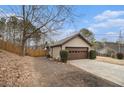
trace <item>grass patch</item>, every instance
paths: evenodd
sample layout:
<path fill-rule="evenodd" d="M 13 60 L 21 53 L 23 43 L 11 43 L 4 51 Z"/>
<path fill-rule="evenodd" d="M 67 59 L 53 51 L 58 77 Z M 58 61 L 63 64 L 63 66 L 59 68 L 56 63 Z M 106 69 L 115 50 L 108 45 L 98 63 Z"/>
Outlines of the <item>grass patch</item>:
<path fill-rule="evenodd" d="M 124 65 L 124 59 L 122 60 L 120 60 L 116 58 L 107 57 L 97 56 L 97 59 L 95 60 L 105 62 L 113 64 Z"/>

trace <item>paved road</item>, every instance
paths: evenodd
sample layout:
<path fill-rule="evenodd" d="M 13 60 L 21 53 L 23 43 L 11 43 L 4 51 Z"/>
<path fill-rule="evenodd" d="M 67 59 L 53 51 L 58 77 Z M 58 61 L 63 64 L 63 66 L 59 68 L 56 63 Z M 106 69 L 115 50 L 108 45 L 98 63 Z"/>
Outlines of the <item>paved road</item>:
<path fill-rule="evenodd" d="M 103 62 L 99 62 L 95 60 L 81 59 L 83 60 L 75 60 L 69 61 L 70 64 L 82 69 L 95 75 L 101 77 L 105 79 L 113 82 L 121 86 L 124 86 L 124 66 L 117 65 Z"/>

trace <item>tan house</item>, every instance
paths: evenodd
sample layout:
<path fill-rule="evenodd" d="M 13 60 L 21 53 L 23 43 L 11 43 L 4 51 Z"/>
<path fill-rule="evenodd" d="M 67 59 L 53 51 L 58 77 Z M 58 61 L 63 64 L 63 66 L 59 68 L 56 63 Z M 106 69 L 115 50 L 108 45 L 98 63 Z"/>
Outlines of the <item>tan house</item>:
<path fill-rule="evenodd" d="M 68 50 L 68 58 L 69 60 L 80 59 L 84 59 L 88 58 L 88 51 L 92 49 L 92 47 L 91 43 L 88 42 L 83 36 L 78 33 L 79 34 L 76 34 L 72 36 L 66 38 L 62 40 L 61 40 L 55 44 L 50 46 L 50 55 L 55 59 L 60 59 L 60 51 L 62 50 L 66 50 L 64 49 Z"/>

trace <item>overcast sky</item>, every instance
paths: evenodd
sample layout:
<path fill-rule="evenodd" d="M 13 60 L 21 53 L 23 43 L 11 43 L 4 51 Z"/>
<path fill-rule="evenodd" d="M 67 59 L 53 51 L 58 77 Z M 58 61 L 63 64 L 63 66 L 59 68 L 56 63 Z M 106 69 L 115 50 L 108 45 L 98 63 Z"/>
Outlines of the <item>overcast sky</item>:
<path fill-rule="evenodd" d="M 124 6 L 99 6 L 91 5 L 89 6 L 84 5 L 80 6 L 74 6 L 73 11 L 76 14 L 80 15 L 80 16 L 76 18 L 75 24 L 72 26 L 65 26 L 65 28 L 59 31 L 63 34 L 57 36 L 57 38 L 60 37 L 59 39 L 63 38 L 68 35 L 70 35 L 71 32 L 78 31 L 82 28 L 87 28 L 92 31 L 95 35 L 96 39 L 99 40 L 103 38 L 107 38 L 109 42 L 110 41 L 114 41 L 118 39 L 119 32 L 121 29 L 123 33 L 124 31 Z M 5 11 L 3 12 L 7 15 L 12 15 L 19 13 L 20 8 L 19 10 L 18 6 L 0 6 L 0 11 Z M 4 16 L 4 14 L 2 13 L 0 13 L 0 16 Z M 9 8 L 11 7 L 12 9 Z M 124 34 L 123 35 L 124 37 Z"/>

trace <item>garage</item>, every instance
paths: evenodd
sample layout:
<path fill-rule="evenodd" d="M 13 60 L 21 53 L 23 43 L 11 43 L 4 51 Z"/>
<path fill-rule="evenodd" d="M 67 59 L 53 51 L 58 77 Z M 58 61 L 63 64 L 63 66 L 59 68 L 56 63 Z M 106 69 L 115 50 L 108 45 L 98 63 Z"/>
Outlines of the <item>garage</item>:
<path fill-rule="evenodd" d="M 82 59 L 84 59 L 88 58 L 88 47 L 66 47 L 66 48 L 68 51 L 68 60 Z"/>
<path fill-rule="evenodd" d="M 60 60 L 61 59 L 60 56 L 60 51 L 63 50 L 68 50 L 68 60 L 83 59 L 87 59 L 88 57 L 88 52 L 93 49 L 92 46 L 92 44 L 87 40 L 79 33 L 75 34 L 66 38 L 62 39 L 63 40 L 58 41 L 52 45 L 50 46 L 50 50 L 49 52 L 51 57 L 54 59 Z"/>

